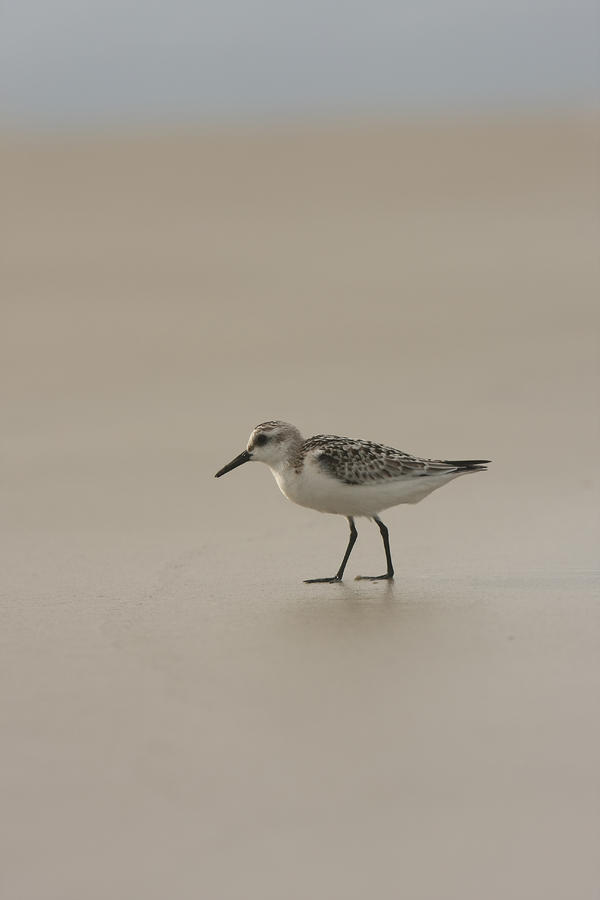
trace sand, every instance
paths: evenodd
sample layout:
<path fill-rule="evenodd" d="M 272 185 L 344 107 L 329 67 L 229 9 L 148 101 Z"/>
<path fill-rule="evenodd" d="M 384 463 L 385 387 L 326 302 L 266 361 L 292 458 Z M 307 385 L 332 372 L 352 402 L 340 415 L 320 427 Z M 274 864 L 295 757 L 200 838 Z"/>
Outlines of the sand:
<path fill-rule="evenodd" d="M 382 123 L 100 138 L 3 139 L 5 220 L 1 345 L 3 429 L 0 524 L 1 894 L 12 900 L 164 899 L 257 900 L 588 900 L 600 890 L 598 586 L 598 311 L 596 127 L 589 119 L 558 118 Z M 382 546 L 372 524 L 359 520 L 359 538 L 343 585 L 304 585 L 301 579 L 334 573 L 346 543 L 346 523 L 286 504 L 265 467 L 246 466 L 217 481 L 212 474 L 243 448 L 252 425 L 269 417 L 291 420 L 307 434 L 326 431 L 376 439 L 426 456 L 493 458 L 489 472 L 458 480 L 419 504 L 386 513 L 398 577 L 393 585 L 352 581 L 356 573 L 383 570 Z"/>

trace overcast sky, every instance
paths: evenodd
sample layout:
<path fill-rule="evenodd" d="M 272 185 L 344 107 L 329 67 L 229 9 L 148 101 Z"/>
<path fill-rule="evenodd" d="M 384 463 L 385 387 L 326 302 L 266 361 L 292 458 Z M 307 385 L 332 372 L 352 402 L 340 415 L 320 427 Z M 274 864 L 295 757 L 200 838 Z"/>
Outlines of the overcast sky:
<path fill-rule="evenodd" d="M 598 3 L 594 0 L 346 0 L 59 0 L 4 0 L 0 12 L 1 98 L 3 119 L 9 124 L 45 128 L 115 124 L 190 123 L 221 119 L 363 112 L 455 110 L 546 107 L 555 108 L 597 106 L 599 69 Z"/>

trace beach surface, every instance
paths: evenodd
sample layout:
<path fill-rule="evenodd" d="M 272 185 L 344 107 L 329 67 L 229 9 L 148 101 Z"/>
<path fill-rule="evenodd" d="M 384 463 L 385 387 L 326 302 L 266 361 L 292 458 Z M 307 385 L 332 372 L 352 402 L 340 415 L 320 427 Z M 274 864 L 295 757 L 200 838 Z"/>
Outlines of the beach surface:
<path fill-rule="evenodd" d="M 589 900 L 600 891 L 598 508 L 598 242 L 597 127 L 589 118 L 385 122 L 114 137 L 3 138 L 1 152 L 7 176 L 1 329 L 0 680 L 0 894 L 12 900 L 198 900 Z M 431 458 L 492 458 L 489 471 L 457 480 L 418 504 L 385 513 L 397 572 L 394 584 L 355 582 L 355 574 L 385 570 L 379 531 L 365 519 L 342 585 L 304 585 L 302 579 L 335 573 L 347 540 L 347 522 L 286 503 L 265 466 L 247 465 L 216 481 L 213 473 L 242 450 L 255 423 L 275 418 L 291 421 L 307 435 L 326 432 L 372 439 Z"/>

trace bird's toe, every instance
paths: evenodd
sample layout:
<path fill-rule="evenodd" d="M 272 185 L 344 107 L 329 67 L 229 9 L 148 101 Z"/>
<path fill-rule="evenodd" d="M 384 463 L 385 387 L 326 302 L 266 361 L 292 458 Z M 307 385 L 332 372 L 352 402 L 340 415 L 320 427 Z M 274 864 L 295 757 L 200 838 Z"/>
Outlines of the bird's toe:
<path fill-rule="evenodd" d="M 304 580 L 304 583 L 308 584 L 315 583 L 336 583 L 342 581 L 341 577 L 333 576 L 334 577 L 329 577 L 309 579 Z"/>
<path fill-rule="evenodd" d="M 369 576 L 357 575 L 354 580 L 365 580 L 374 581 L 387 580 L 392 581 L 394 580 L 394 576 L 386 573 L 386 574 L 375 576 Z"/>

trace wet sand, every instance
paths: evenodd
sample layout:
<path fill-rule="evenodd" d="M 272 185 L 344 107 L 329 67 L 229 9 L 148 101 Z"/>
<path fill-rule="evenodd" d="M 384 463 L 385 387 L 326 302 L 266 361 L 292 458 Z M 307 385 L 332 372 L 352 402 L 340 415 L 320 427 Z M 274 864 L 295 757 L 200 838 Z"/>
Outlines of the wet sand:
<path fill-rule="evenodd" d="M 424 122 L 99 139 L 3 140 L 2 157 L 9 176 L 0 347 L 3 420 L 0 527 L 2 895 L 30 900 L 209 898 L 213 900 L 397 900 L 586 900 L 600 889 L 598 586 L 598 312 L 596 128 L 589 120 L 558 119 Z M 393 585 L 352 581 L 356 573 L 384 570 L 377 529 L 363 521 L 344 585 L 304 585 L 301 579 L 334 573 L 346 543 L 346 523 L 286 504 L 265 468 L 249 465 L 217 481 L 213 473 L 243 448 L 252 425 L 268 418 L 288 418 L 308 434 L 327 431 L 370 438 L 430 457 L 492 457 L 490 471 L 458 480 L 415 506 L 386 513 L 398 577 Z"/>

